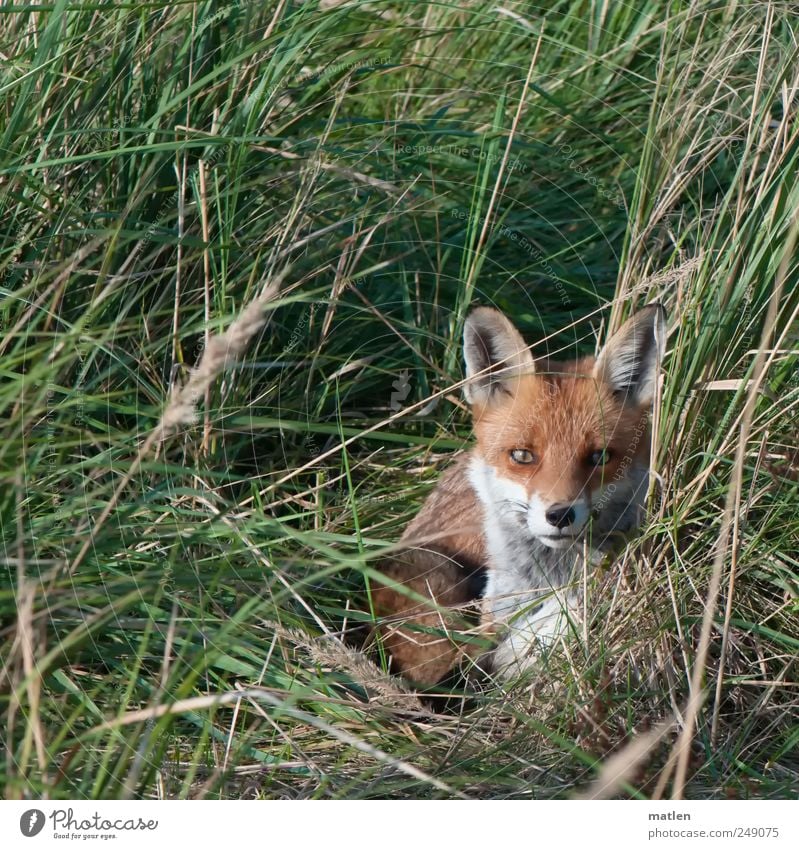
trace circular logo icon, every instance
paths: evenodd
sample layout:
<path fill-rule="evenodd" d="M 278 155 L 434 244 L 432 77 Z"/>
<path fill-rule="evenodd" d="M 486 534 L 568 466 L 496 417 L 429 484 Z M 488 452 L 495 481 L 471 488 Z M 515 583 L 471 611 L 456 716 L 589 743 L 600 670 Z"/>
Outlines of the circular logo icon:
<path fill-rule="evenodd" d="M 23 835 L 30 837 L 38 835 L 43 829 L 45 822 L 45 815 L 41 810 L 35 809 L 31 809 L 24 812 L 20 819 L 20 829 Z"/>

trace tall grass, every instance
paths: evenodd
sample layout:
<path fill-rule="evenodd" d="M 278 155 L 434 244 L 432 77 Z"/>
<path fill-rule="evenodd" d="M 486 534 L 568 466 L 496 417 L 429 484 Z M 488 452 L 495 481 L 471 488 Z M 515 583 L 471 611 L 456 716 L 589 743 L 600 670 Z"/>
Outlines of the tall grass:
<path fill-rule="evenodd" d="M 797 206 L 797 22 L 785 6 L 765 3 L 419 2 L 54 3 L 0 9 L 2 112 L 0 151 L 0 227 L 2 616 L 0 692 L 6 724 L 0 777 L 7 797 L 570 797 L 575 795 L 784 797 L 795 794 L 799 773 L 797 706 L 799 496 L 797 490 L 797 268 L 792 248 Z M 454 385 L 462 378 L 458 337 L 470 305 L 490 302 L 509 312 L 543 356 L 586 353 L 635 306 L 655 299 L 668 306 L 670 333 L 654 451 L 657 474 L 646 528 L 617 561 L 586 577 L 587 622 L 514 688 L 489 688 L 445 714 L 434 714 L 403 683 L 341 639 L 361 627 L 364 592 L 379 553 L 396 540 L 447 463 L 469 440 L 468 413 Z M 260 296 L 265 323 L 195 396 L 197 421 L 161 420 L 214 341 Z M 625 766 L 617 783 L 602 787 L 603 765 L 613 753 Z M 281 292 L 267 300 L 264 287 L 278 278 Z"/>

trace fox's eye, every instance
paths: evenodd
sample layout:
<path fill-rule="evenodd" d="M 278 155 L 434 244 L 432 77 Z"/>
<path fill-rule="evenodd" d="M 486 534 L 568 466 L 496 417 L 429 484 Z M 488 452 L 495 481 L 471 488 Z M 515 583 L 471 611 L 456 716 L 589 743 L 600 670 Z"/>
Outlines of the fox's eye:
<path fill-rule="evenodd" d="M 589 464 L 596 466 L 602 466 L 608 463 L 611 457 L 611 452 L 607 449 L 600 449 L 591 453 L 589 457 Z"/>
<path fill-rule="evenodd" d="M 515 463 L 524 464 L 530 464 L 536 462 L 536 456 L 530 451 L 526 449 L 514 449 L 510 451 L 510 457 Z"/>

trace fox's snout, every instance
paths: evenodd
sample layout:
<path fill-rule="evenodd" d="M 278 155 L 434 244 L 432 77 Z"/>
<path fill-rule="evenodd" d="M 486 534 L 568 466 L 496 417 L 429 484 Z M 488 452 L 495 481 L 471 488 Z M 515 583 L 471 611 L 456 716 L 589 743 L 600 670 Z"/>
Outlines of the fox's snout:
<path fill-rule="evenodd" d="M 528 503 L 526 518 L 526 525 L 530 533 L 551 547 L 565 547 L 585 530 L 591 514 L 587 498 L 580 496 L 570 501 L 555 501 L 533 494 Z"/>

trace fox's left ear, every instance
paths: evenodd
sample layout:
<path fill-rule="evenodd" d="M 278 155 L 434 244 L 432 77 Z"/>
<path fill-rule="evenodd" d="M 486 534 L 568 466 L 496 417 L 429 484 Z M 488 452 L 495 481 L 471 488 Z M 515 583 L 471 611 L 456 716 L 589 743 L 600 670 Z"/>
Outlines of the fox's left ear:
<path fill-rule="evenodd" d="M 534 372 L 534 361 L 522 336 L 510 320 L 498 310 L 486 306 L 475 308 L 467 318 L 464 329 L 464 356 L 468 381 L 464 386 L 464 394 L 468 403 L 473 405 L 488 403 L 500 394 L 512 394 L 515 383 L 520 374 Z"/>
<path fill-rule="evenodd" d="M 628 319 L 606 344 L 597 358 L 594 370 L 594 377 L 610 385 L 615 393 L 622 398 L 625 404 L 643 406 L 651 403 L 655 394 L 655 389 L 666 340 L 666 312 L 662 305 L 655 303 L 645 307 Z"/>

